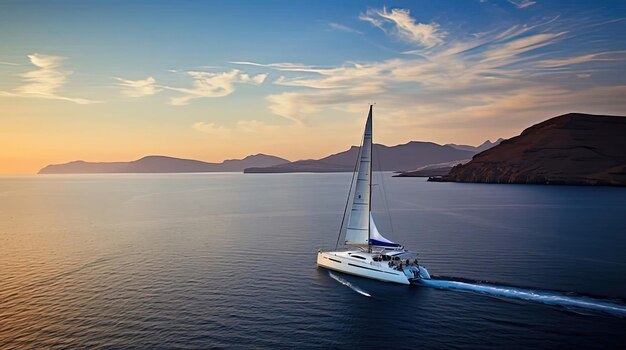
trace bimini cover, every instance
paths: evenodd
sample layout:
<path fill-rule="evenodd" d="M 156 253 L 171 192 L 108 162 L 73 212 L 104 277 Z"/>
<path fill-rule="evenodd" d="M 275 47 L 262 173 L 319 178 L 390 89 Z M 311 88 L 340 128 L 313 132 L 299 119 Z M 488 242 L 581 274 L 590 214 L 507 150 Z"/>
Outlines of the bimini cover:
<path fill-rule="evenodd" d="M 400 247 L 401 245 L 397 243 L 391 241 L 381 235 L 376 226 L 371 213 L 370 214 L 370 233 L 369 244 L 374 246 L 391 247 Z"/>

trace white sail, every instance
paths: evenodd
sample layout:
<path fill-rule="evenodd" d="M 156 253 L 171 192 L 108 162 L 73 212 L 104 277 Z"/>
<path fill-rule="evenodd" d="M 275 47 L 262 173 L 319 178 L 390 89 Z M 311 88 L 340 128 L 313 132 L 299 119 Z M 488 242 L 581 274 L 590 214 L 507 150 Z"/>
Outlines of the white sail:
<path fill-rule="evenodd" d="M 358 157 L 357 170 L 357 178 L 347 227 L 345 243 L 351 245 L 365 246 L 369 245 L 371 194 L 371 178 L 372 146 L 372 105 L 370 108 L 366 124 L 363 140 Z"/>
<path fill-rule="evenodd" d="M 370 229 L 369 244 L 373 246 L 386 247 L 400 247 L 400 244 L 391 241 L 383 236 L 382 235 L 377 228 L 371 213 L 370 214 Z"/>

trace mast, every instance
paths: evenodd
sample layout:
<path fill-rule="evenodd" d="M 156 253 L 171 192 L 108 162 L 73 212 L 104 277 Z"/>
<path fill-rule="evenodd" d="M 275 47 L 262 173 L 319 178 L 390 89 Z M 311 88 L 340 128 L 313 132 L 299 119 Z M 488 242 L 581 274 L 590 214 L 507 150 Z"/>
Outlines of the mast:
<path fill-rule="evenodd" d="M 373 118 L 373 112 L 372 114 L 373 105 L 370 105 L 368 116 L 368 120 L 366 123 L 366 134 L 367 132 L 367 125 L 369 125 L 370 138 L 370 145 L 369 156 L 370 160 L 369 165 L 369 174 L 368 179 L 369 185 L 368 218 L 371 217 L 372 193 L 372 168 L 373 160 L 372 156 L 373 150 Z M 368 250 L 371 254 L 372 247 L 371 242 L 371 220 L 368 220 Z"/>

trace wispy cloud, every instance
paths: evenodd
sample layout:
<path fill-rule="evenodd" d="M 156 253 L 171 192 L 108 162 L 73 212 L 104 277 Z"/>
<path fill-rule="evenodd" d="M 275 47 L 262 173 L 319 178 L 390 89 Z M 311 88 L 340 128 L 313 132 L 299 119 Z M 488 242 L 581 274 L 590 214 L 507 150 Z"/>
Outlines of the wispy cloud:
<path fill-rule="evenodd" d="M 73 72 L 61 70 L 61 62 L 65 59 L 62 57 L 35 53 L 27 56 L 31 62 L 37 69 L 20 74 L 25 84 L 17 87 L 10 91 L 0 91 L 0 96 L 22 97 L 41 98 L 63 100 L 80 104 L 87 104 L 98 103 L 99 101 L 81 98 L 62 96 L 57 91 L 65 84 L 67 79 Z"/>
<path fill-rule="evenodd" d="M 507 1 L 515 6 L 520 9 L 528 8 L 529 7 L 537 3 L 535 2 L 537 1 L 527 0 L 507 0 Z"/>
<path fill-rule="evenodd" d="M 172 105 L 179 106 L 188 104 L 191 100 L 199 98 L 220 97 L 229 95 L 235 91 L 235 83 L 259 85 L 263 83 L 267 77 L 267 74 L 260 74 L 251 76 L 236 69 L 227 72 L 222 72 L 218 73 L 197 71 L 191 71 L 184 73 L 193 79 L 193 86 L 189 88 L 184 88 L 165 86 L 166 89 L 182 93 L 182 96 L 171 97 L 170 102 Z"/>
<path fill-rule="evenodd" d="M 442 31 L 437 23 L 426 24 L 422 23 L 416 23 L 416 21 L 410 14 L 410 10 L 394 8 L 389 11 L 385 8 L 381 9 L 368 9 L 367 12 L 360 15 L 360 19 L 368 22 L 384 31 L 385 33 L 389 33 L 409 42 L 426 47 L 431 47 L 442 43 L 446 34 Z M 387 27 L 391 24 L 391 28 Z"/>
<path fill-rule="evenodd" d="M 362 34 L 364 34 L 360 31 L 352 28 L 342 24 L 334 22 L 330 22 L 329 24 L 328 22 L 328 27 L 333 30 L 345 32 L 349 33 Z"/>
<path fill-rule="evenodd" d="M 618 51 L 582 54 L 562 49 L 558 43 L 572 37 L 572 33 L 557 25 L 557 17 L 542 22 L 506 28 L 473 35 L 460 35 L 430 47 L 408 52 L 406 55 L 381 61 L 361 62 L 347 62 L 339 66 L 321 67 L 297 63 L 278 63 L 232 62 L 238 64 L 269 68 L 283 73 L 273 83 L 286 89 L 266 97 L 271 112 L 301 124 L 313 123 L 313 116 L 324 115 L 333 110 L 343 112 L 362 111 L 364 105 L 379 100 L 379 109 L 395 127 L 406 126 L 407 130 L 437 126 L 441 128 L 473 126 L 511 122 L 508 126 L 516 126 L 517 119 L 527 121 L 531 114 L 570 111 L 579 106 L 578 110 L 585 110 L 585 106 L 603 106 L 596 101 L 602 101 L 605 107 L 597 111 L 605 111 L 609 108 L 626 108 L 626 101 L 618 102 L 624 86 L 607 86 L 600 91 L 598 86 L 594 91 L 580 85 L 586 83 L 590 66 L 582 70 L 576 70 L 577 64 L 588 63 L 607 64 L 624 60 L 624 51 Z M 384 21 L 378 17 L 367 17 L 382 25 Z M 416 23 L 409 16 L 404 23 Z M 555 74 L 560 74 L 559 81 L 554 81 Z M 397 10 L 407 16 L 409 11 Z M 571 96 L 577 96 L 574 103 Z"/>
<path fill-rule="evenodd" d="M 591 62 L 597 61 L 610 62 L 622 61 L 626 61 L 626 51 L 608 51 L 610 52 L 605 52 L 590 54 L 583 55 L 560 59 L 550 59 L 544 60 L 537 62 L 537 66 L 546 67 L 558 67 L 567 66 Z"/>
<path fill-rule="evenodd" d="M 230 133 L 230 130 L 222 126 L 218 126 L 217 124 L 210 122 L 197 122 L 193 124 L 192 123 L 192 127 L 198 131 L 209 134 L 214 135 L 220 136 L 224 136 L 228 133 Z"/>
<path fill-rule="evenodd" d="M 150 76 L 145 79 L 141 80 L 129 80 L 121 78 L 114 78 L 119 81 L 118 85 L 124 88 L 122 91 L 126 96 L 133 97 L 141 97 L 153 95 L 161 91 L 158 87 L 154 78 Z"/>
<path fill-rule="evenodd" d="M 0 64 L 4 65 L 19 66 L 19 64 L 10 62 L 2 61 L 0 61 Z"/>
<path fill-rule="evenodd" d="M 237 129 L 242 132 L 249 133 L 256 133 L 266 131 L 269 129 L 275 128 L 275 126 L 269 125 L 263 122 L 256 120 L 239 120 L 237 123 Z"/>
<path fill-rule="evenodd" d="M 276 128 L 276 126 L 266 124 L 266 123 L 256 120 L 238 120 L 232 127 L 228 127 L 212 122 L 195 122 L 191 127 L 198 131 L 215 136 L 229 136 L 235 133 L 252 133 L 265 132 Z"/>

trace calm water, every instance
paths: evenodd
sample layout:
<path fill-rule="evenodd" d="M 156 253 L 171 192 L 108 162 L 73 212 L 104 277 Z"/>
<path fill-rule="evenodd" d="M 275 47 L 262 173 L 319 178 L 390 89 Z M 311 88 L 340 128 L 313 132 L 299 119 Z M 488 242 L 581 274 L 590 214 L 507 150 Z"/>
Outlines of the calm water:
<path fill-rule="evenodd" d="M 286 347 L 475 348 L 615 348 L 626 345 L 626 291 L 626 188 L 600 188 L 428 183 L 421 179 L 387 179 L 374 189 L 386 189 L 390 216 L 381 200 L 375 201 L 378 226 L 391 237 L 420 252 L 422 261 L 438 279 L 428 286 L 404 286 L 385 284 L 315 268 L 316 249 L 334 246 L 351 174 L 244 175 L 240 174 L 186 174 L 178 175 L 105 175 L 0 177 L 0 348 L 198 348 L 221 347 L 251 348 Z"/>

